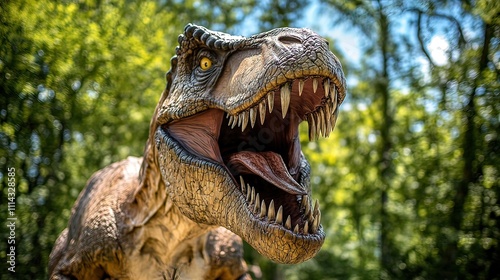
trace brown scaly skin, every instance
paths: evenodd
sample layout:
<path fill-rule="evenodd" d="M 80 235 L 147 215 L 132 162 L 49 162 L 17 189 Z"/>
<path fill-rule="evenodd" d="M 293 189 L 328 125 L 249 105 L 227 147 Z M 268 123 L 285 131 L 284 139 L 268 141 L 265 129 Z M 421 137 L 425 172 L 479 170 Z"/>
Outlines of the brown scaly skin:
<path fill-rule="evenodd" d="M 327 42 L 310 30 L 285 28 L 274 30 L 247 38 L 228 35 L 189 24 L 179 39 L 177 54 L 172 60 L 172 68 L 167 75 L 167 85 L 151 121 L 150 134 L 143 159 L 132 158 L 113 164 L 94 174 L 76 202 L 68 226 L 59 237 L 50 256 L 49 271 L 52 279 L 248 279 L 246 263 L 242 260 L 242 237 L 258 251 L 274 261 L 284 263 L 299 263 L 313 257 L 321 247 L 325 236 L 320 221 L 319 204 L 312 205 L 309 180 L 310 168 L 301 151 L 298 136 L 298 124 L 304 120 L 308 122 L 310 139 L 328 135 L 335 126 L 339 106 L 345 96 L 345 80 L 340 63 L 329 50 Z"/>

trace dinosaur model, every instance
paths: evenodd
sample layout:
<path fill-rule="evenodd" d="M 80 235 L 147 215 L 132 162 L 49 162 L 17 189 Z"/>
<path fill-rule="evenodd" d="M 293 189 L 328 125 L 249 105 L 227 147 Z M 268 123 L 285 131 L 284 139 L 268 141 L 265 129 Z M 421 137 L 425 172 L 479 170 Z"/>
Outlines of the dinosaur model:
<path fill-rule="evenodd" d="M 153 115 L 143 158 L 130 157 L 98 171 L 91 177 L 74 206 L 68 226 L 58 238 L 50 256 L 49 271 L 52 279 L 250 279 L 242 254 L 242 238 L 263 255 L 278 263 L 299 263 L 311 258 L 318 252 L 325 239 L 318 202 L 311 203 L 310 167 L 301 150 L 298 128 L 300 122 L 308 121 L 310 140 L 328 136 L 335 126 L 339 107 L 345 96 L 345 79 L 340 62 L 329 49 L 328 41 L 307 29 L 280 28 L 249 37 L 234 36 L 209 30 L 189 23 L 178 39 L 179 44 L 167 75 L 167 84 Z"/>

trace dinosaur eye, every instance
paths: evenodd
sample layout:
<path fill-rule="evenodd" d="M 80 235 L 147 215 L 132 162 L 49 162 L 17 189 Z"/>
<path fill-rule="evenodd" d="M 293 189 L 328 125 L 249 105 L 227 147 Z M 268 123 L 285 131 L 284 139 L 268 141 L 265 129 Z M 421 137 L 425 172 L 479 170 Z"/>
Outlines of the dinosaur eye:
<path fill-rule="evenodd" d="M 207 57 L 203 57 L 200 61 L 200 68 L 203 70 L 207 70 L 211 68 L 212 67 L 212 63 L 211 59 L 210 59 Z"/>

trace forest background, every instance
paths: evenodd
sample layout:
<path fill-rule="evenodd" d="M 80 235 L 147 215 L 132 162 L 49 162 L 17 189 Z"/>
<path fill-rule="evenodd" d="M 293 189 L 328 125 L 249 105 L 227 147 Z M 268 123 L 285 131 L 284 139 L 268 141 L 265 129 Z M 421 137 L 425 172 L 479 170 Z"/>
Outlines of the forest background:
<path fill-rule="evenodd" d="M 400 1 L 394 0 L 314 0 L 219 1 L 209 0 L 152 0 L 138 1 L 122 0 L 38 1 L 6 0 L 0 4 L 0 200 L 0 241 L 1 279 L 46 279 L 48 257 L 57 236 L 67 224 L 72 205 L 91 174 L 102 167 L 131 155 L 140 156 L 147 137 L 150 118 L 165 83 L 164 74 L 170 67 L 170 60 L 185 23 L 192 22 L 226 32 L 245 35 L 281 26 L 303 27 L 305 23 L 330 40 L 330 46 L 342 61 L 349 83 L 348 94 L 334 132 L 330 138 L 302 144 L 312 167 L 313 197 L 320 200 L 327 239 L 322 249 L 314 259 L 299 265 L 277 265 L 260 256 L 247 245 L 245 254 L 248 264 L 259 266 L 265 279 L 500 279 L 500 2 L 493 0 Z M 12 176 L 16 183 L 16 274 L 9 273 L 7 260 L 9 231 L 7 227 L 8 181 Z M 350 36 L 359 43 L 354 49 L 339 48 Z M 341 26 L 345 36 L 331 36 Z M 8 171 L 15 167 L 14 176 Z"/>

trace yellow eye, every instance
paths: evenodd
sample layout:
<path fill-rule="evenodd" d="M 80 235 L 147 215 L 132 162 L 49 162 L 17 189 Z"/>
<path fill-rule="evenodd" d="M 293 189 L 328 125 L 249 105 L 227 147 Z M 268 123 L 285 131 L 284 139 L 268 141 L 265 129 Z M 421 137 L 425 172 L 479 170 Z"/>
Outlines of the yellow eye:
<path fill-rule="evenodd" d="M 200 61 L 200 68 L 203 70 L 207 70 L 211 68 L 212 66 L 212 61 L 207 57 L 203 57 Z"/>

